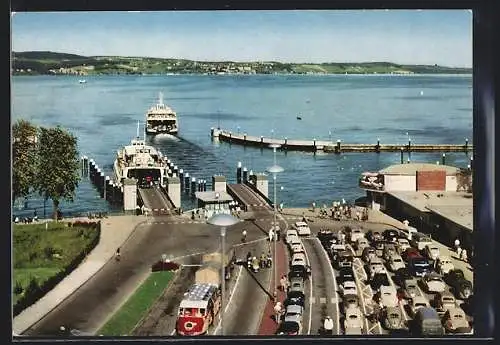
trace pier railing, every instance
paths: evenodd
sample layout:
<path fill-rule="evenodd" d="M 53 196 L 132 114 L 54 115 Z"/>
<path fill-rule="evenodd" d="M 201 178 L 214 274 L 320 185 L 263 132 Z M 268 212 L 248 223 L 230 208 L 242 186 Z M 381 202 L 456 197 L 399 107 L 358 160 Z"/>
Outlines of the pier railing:
<path fill-rule="evenodd" d="M 343 143 L 340 139 L 336 141 L 326 140 L 300 140 L 284 138 L 283 139 L 252 136 L 242 133 L 233 133 L 230 131 L 212 128 L 211 131 L 211 136 L 222 141 L 240 145 L 254 146 L 268 149 L 271 144 L 279 144 L 281 150 L 289 150 L 314 152 L 318 151 L 338 153 L 345 152 L 398 152 L 402 151 L 411 152 L 466 152 L 473 151 L 473 146 L 469 144 L 467 138 L 463 144 L 415 144 L 410 141 L 405 144 L 382 144 L 378 141 L 372 144 Z"/>

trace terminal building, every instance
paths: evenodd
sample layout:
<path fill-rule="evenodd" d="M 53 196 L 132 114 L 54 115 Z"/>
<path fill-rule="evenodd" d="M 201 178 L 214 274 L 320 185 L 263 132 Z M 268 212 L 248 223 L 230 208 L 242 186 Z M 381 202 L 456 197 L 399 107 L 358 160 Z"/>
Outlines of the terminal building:
<path fill-rule="evenodd" d="M 430 235 L 435 239 L 446 245 L 452 246 L 455 239 L 459 238 L 463 248 L 468 249 L 469 254 L 473 249 L 473 241 L 472 237 L 473 221 L 472 170 L 459 168 L 445 165 L 421 163 L 409 163 L 390 166 L 375 173 L 371 172 L 363 173 L 359 182 L 360 187 L 366 191 L 368 207 L 381 211 L 401 221 L 406 220 L 419 231 Z"/>

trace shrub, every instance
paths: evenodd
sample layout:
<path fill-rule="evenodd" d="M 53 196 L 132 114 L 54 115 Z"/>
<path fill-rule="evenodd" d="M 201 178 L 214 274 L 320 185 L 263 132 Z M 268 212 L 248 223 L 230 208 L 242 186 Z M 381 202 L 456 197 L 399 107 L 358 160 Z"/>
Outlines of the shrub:
<path fill-rule="evenodd" d="M 165 271 L 174 271 L 178 269 L 179 269 L 180 265 L 174 262 L 163 262 L 160 260 L 161 261 L 157 261 L 156 263 L 152 265 L 152 272 Z"/>
<path fill-rule="evenodd" d="M 21 283 L 18 281 L 17 280 L 14 288 L 14 293 L 17 295 L 21 294 L 23 291 L 23 289 Z"/>

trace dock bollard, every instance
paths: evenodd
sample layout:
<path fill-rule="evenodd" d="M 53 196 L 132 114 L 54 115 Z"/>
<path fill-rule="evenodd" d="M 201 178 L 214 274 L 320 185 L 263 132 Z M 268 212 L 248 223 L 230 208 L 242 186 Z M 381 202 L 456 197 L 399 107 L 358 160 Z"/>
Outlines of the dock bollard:
<path fill-rule="evenodd" d="M 260 139 L 261 147 L 265 146 L 264 145 L 263 138 L 264 140 L 263 136 L 260 137 L 261 141 Z"/>
<path fill-rule="evenodd" d="M 377 138 L 376 153 L 380 153 L 380 140 L 381 139 Z"/>
<path fill-rule="evenodd" d="M 404 163 L 404 159 L 403 154 L 404 154 L 403 150 L 404 151 L 403 147 L 401 147 L 400 152 L 400 160 L 402 165 Z"/>
<path fill-rule="evenodd" d="M 243 136 L 244 144 L 245 146 L 246 144 L 247 132 L 246 134 L 245 132 Z"/>
<path fill-rule="evenodd" d="M 287 148 L 287 137 L 285 137 L 284 140 L 284 144 L 283 147 L 285 151 Z"/>
<path fill-rule="evenodd" d="M 335 153 L 340 154 L 341 152 L 341 141 L 339 138 L 337 141 L 336 150 L 335 148 Z"/>
<path fill-rule="evenodd" d="M 408 141 L 408 152 L 412 151 L 411 150 L 411 138 L 409 138 Z"/>
<path fill-rule="evenodd" d="M 100 175 L 100 169 L 96 163 L 95 169 L 96 168 L 93 181 L 94 186 L 96 186 L 99 190 L 99 184 L 98 180 Z"/>
<path fill-rule="evenodd" d="M 181 191 L 184 187 L 184 174 L 183 169 L 181 169 L 179 171 L 179 175 L 180 185 Z"/>
<path fill-rule="evenodd" d="M 206 192 L 207 190 L 207 181 L 205 180 L 203 180 L 203 192 Z"/>
<path fill-rule="evenodd" d="M 202 184 L 202 180 L 200 179 L 198 179 L 197 184 L 197 189 L 200 193 L 201 192 L 203 187 Z"/>
<path fill-rule="evenodd" d="M 446 155 L 444 152 L 442 155 L 442 165 L 445 165 Z"/>
<path fill-rule="evenodd" d="M 237 167 L 237 175 L 236 173 L 237 180 L 237 184 L 241 184 L 242 178 L 242 163 L 240 162 L 238 162 Z"/>
<path fill-rule="evenodd" d="M 248 171 L 246 167 L 244 167 L 243 170 L 243 182 L 245 185 L 248 181 Z"/>
<path fill-rule="evenodd" d="M 471 155 L 470 160 L 470 164 L 471 170 L 472 172 L 474 168 L 473 161 L 473 156 Z"/>
<path fill-rule="evenodd" d="M 186 192 L 190 190 L 190 177 L 188 172 L 186 172 L 184 179 L 185 180 L 184 183 L 184 189 Z"/>
<path fill-rule="evenodd" d="M 110 188 L 110 178 L 109 176 L 105 176 L 104 191 L 104 199 L 107 200 L 110 196 L 111 189 Z"/>
<path fill-rule="evenodd" d="M 316 144 L 316 140 L 314 137 L 313 142 L 313 151 L 316 152 L 317 150 Z"/>
<path fill-rule="evenodd" d="M 465 150 L 467 153 L 468 149 L 468 138 L 465 138 Z"/>
<path fill-rule="evenodd" d="M 174 166 L 173 171 L 173 172 L 176 176 L 178 173 L 178 167 L 176 166 Z"/>
<path fill-rule="evenodd" d="M 105 176 L 103 171 L 100 172 L 99 180 L 100 192 L 101 198 L 105 198 Z"/>
<path fill-rule="evenodd" d="M 192 177 L 191 182 L 191 195 L 194 195 L 196 191 L 196 178 L 194 177 Z"/>

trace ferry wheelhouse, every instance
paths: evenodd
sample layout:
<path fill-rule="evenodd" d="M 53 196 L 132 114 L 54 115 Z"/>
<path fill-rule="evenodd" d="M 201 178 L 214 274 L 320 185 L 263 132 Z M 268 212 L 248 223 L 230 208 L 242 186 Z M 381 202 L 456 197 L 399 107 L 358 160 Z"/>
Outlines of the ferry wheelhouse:
<path fill-rule="evenodd" d="M 194 336 L 206 334 L 209 328 L 214 322 L 216 316 L 219 312 L 221 307 L 221 292 L 218 284 L 196 283 L 186 292 L 183 299 L 180 304 L 177 318 L 176 329 L 178 335 L 187 336 Z"/>
<path fill-rule="evenodd" d="M 178 130 L 177 113 L 168 106 L 163 103 L 163 97 L 162 93 L 159 93 L 159 99 L 157 104 L 153 106 L 147 111 L 146 118 L 146 133 L 151 135 L 163 133 L 170 134 L 177 134 Z"/>

